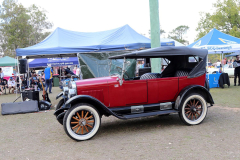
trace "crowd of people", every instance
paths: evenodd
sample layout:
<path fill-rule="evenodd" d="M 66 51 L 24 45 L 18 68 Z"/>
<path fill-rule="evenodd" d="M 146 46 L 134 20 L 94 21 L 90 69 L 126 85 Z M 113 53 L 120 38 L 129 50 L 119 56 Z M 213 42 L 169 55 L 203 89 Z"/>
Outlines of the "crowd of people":
<path fill-rule="evenodd" d="M 73 73 L 82 79 L 81 76 L 81 71 L 79 67 L 80 66 L 74 66 L 71 70 L 68 66 L 64 67 L 61 67 L 55 68 L 55 72 L 52 66 L 48 65 L 45 69 L 40 72 L 42 73 L 36 73 L 35 69 L 30 69 L 28 74 L 21 74 L 20 77 L 16 76 L 12 76 L 7 80 L 3 78 L 4 74 L 1 67 L 0 70 L 0 95 L 7 91 L 8 89 L 9 93 L 20 92 L 20 87 L 21 85 L 21 90 L 23 90 L 29 87 L 29 88 L 33 88 L 36 90 L 42 91 L 44 86 L 46 91 L 49 93 L 52 93 L 53 75 L 57 74 L 61 77 L 66 77 L 69 75 L 71 78 L 71 73 Z"/>
<path fill-rule="evenodd" d="M 239 54 L 238 56 L 237 54 L 236 59 L 228 59 L 227 61 L 227 58 L 223 59 L 220 63 L 220 60 L 219 60 L 215 63 L 212 64 L 210 60 L 209 60 L 208 64 L 209 66 L 207 67 L 212 68 L 212 67 L 219 68 L 223 67 L 228 68 L 234 68 L 234 86 L 236 86 L 237 80 L 238 77 L 238 86 L 240 86 L 240 65 Z"/>
<path fill-rule="evenodd" d="M 208 66 L 210 68 L 215 67 L 216 68 L 220 68 L 221 66 L 228 65 L 225 67 L 230 68 L 235 68 L 233 66 L 233 62 L 236 60 L 232 59 L 228 59 L 227 61 L 227 58 L 223 59 L 222 61 L 218 60 L 216 61 L 218 62 L 212 63 L 211 62 L 209 59 Z"/>

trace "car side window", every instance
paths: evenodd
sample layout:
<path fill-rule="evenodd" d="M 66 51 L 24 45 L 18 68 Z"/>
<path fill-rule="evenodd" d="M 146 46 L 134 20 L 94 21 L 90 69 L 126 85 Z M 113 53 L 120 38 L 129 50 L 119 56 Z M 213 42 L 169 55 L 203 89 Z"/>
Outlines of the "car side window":
<path fill-rule="evenodd" d="M 188 62 L 191 63 L 199 62 L 199 57 L 197 56 L 190 56 L 192 57 L 188 57 Z"/>

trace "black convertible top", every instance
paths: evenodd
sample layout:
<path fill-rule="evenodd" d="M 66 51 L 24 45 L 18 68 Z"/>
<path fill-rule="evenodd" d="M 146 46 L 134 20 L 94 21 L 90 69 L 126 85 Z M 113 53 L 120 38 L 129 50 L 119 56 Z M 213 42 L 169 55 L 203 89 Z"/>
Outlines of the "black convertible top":
<path fill-rule="evenodd" d="M 130 59 L 135 58 L 133 59 L 140 58 L 166 58 L 171 61 L 170 62 L 166 69 L 162 72 L 162 76 L 165 77 L 169 77 L 173 76 L 176 72 L 177 71 L 187 71 L 189 72 L 188 77 L 191 78 L 200 76 L 206 73 L 206 61 L 208 53 L 208 50 L 204 49 L 198 49 L 182 46 L 180 47 L 161 47 L 139 51 L 124 54 L 115 56 L 109 57 L 109 59 L 122 59 L 125 57 L 126 59 Z M 189 62 L 189 57 L 191 57 L 192 56 L 198 56 L 200 61 L 196 62 Z"/>
<path fill-rule="evenodd" d="M 138 51 L 133 52 L 120 55 L 109 57 L 109 59 L 123 59 L 124 57 L 127 58 L 159 58 L 163 57 L 176 56 L 185 55 L 194 56 L 198 56 L 203 59 L 208 55 L 208 51 L 205 49 L 199 49 L 191 48 L 183 46 L 180 46 L 176 47 L 160 47 L 149 49 Z"/>

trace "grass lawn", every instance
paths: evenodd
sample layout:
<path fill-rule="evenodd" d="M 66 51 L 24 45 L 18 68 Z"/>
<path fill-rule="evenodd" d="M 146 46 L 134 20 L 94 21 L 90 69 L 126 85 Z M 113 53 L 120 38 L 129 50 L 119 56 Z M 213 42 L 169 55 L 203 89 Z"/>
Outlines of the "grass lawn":
<path fill-rule="evenodd" d="M 220 88 L 211 88 L 210 90 L 210 94 L 211 92 L 214 101 L 216 105 L 229 107 L 236 108 L 240 108 L 240 86 L 233 86 L 234 84 L 234 78 L 230 78 L 230 82 L 231 84 L 229 88 L 228 87 L 226 84 L 224 89 Z"/>

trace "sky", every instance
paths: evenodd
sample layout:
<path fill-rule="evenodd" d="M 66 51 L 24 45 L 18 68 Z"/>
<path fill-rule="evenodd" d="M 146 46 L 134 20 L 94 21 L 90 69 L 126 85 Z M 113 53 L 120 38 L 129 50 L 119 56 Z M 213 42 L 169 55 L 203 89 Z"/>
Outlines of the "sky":
<path fill-rule="evenodd" d="M 69 30 L 77 31 L 82 32 L 94 32 L 108 30 L 120 27 L 126 24 L 130 25 L 131 27 L 139 33 L 143 34 L 147 37 L 149 37 L 148 32 L 150 28 L 150 23 L 149 0 L 66 0 L 18 0 L 18 2 L 23 4 L 25 7 L 29 7 L 31 4 L 35 4 L 40 7 L 44 8 L 47 12 L 48 19 L 54 24 L 52 31 L 58 27 Z M 181 25 L 186 25 L 190 27 L 190 28 L 185 38 L 190 42 L 188 43 L 193 43 L 196 37 L 197 33 L 195 30 L 197 27 L 200 17 L 199 12 L 212 12 L 212 4 L 218 0 L 159 0 L 159 15 L 161 28 L 167 32 L 171 31 L 175 28 Z M 163 36 L 167 37 L 167 34 L 163 35 Z"/>

